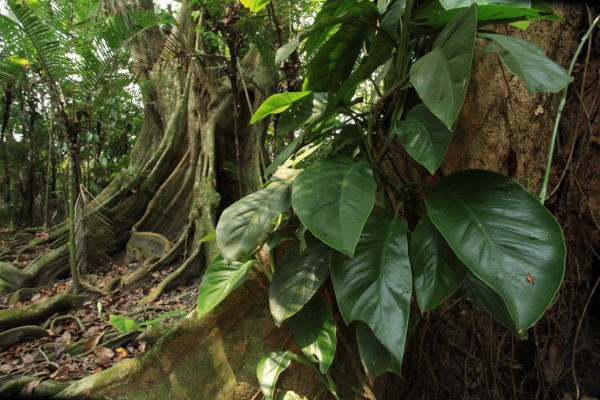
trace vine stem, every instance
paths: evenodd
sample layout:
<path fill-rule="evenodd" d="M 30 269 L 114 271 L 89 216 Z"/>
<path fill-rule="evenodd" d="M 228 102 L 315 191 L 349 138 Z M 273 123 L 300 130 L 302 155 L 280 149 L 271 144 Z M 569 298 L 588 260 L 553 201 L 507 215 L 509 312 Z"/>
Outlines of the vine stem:
<path fill-rule="evenodd" d="M 545 173 L 543 182 L 539 197 L 540 202 L 544 204 L 546 197 L 554 150 L 560 121 L 565 104 L 568 92 L 568 86 L 563 91 L 563 93 L 556 116 L 549 148 Z M 571 61 L 567 74 L 571 75 L 574 68 L 575 63 L 579 56 L 586 42 L 589 38 L 594 28 L 600 20 L 600 15 L 598 15 L 591 24 L 589 28 L 582 38 Z"/>

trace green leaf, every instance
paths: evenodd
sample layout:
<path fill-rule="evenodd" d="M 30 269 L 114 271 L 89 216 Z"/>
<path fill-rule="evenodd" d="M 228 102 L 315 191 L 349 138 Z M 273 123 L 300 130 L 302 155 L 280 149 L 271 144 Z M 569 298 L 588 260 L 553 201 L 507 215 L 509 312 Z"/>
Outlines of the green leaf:
<path fill-rule="evenodd" d="M 311 93 L 311 94 L 297 101 L 282 114 L 277 127 L 278 133 L 292 131 L 316 121 L 326 112 L 328 103 L 328 93 Z"/>
<path fill-rule="evenodd" d="M 517 183 L 500 174 L 481 170 L 458 172 L 443 179 L 436 186 L 426 190 L 425 203 L 431 219 L 453 250 L 468 268 L 502 297 L 518 330 L 523 331 L 535 323 L 552 301 L 562 281 L 565 265 L 565 246 L 560 226 L 550 213 L 542 206 L 534 196 Z"/>
<path fill-rule="evenodd" d="M 268 4 L 270 0 L 240 0 L 240 1 L 244 7 L 248 8 L 251 12 L 255 13 L 261 10 L 268 5 Z"/>
<path fill-rule="evenodd" d="M 550 8 L 538 1 L 533 0 L 531 7 L 517 7 L 512 5 L 502 4 L 482 4 L 477 6 L 477 22 L 479 27 L 488 25 L 512 23 L 516 22 L 546 19 L 554 21 L 559 21 L 563 19 Z M 452 21 L 464 8 L 455 8 L 447 10 L 438 2 L 425 2 L 423 6 L 418 8 L 413 18 L 413 23 L 416 35 L 423 36 L 428 35 L 437 30 L 441 29 Z"/>
<path fill-rule="evenodd" d="M 109 319 L 108 323 L 114 327 L 121 332 L 127 333 L 132 331 L 136 325 L 134 320 L 126 317 L 117 315 L 109 314 Z"/>
<path fill-rule="evenodd" d="M 279 169 L 273 176 L 270 183 L 267 187 L 245 197 L 228 207 L 222 214 L 216 228 L 218 247 L 226 260 L 235 260 L 244 253 L 253 251 L 266 237 L 274 219 L 290 207 L 290 191 L 291 183 L 301 171 L 293 169 Z"/>
<path fill-rule="evenodd" d="M 301 92 L 286 92 L 274 94 L 268 98 L 261 104 L 252 117 L 250 121 L 250 125 L 269 115 L 281 113 L 286 110 L 296 101 L 311 94 L 310 90 Z"/>
<path fill-rule="evenodd" d="M 471 4 L 484 5 L 491 5 L 491 4 L 508 6 L 513 7 L 529 8 L 531 5 L 531 0 L 440 0 L 440 2 L 445 9 L 464 8 L 471 6 Z"/>
<path fill-rule="evenodd" d="M 413 270 L 415 292 L 419 306 L 422 312 L 426 312 L 436 307 L 456 291 L 460 286 L 468 270 L 451 249 L 437 229 L 428 218 L 423 218 L 417 225 L 410 241 L 410 257 Z"/>
<path fill-rule="evenodd" d="M 471 299 L 477 304 L 491 314 L 507 328 L 515 333 L 519 333 L 512 319 L 506 304 L 502 297 L 470 271 L 466 275 L 461 286 L 457 292 L 457 294 L 463 297 Z"/>
<path fill-rule="evenodd" d="M 360 64 L 352 73 L 347 80 L 343 82 L 337 95 L 342 100 L 349 101 L 355 92 L 358 85 L 367 79 L 382 65 L 386 63 L 389 59 L 393 57 L 396 44 L 388 35 L 380 32 L 372 37 L 368 44 L 368 55 L 364 56 Z"/>
<path fill-rule="evenodd" d="M 309 59 L 319 47 L 330 37 L 336 26 L 345 21 L 357 20 L 359 16 L 362 12 L 360 8 L 355 7 L 357 1 L 353 0 L 327 0 L 318 13 L 315 18 L 315 22 L 306 35 L 308 38 L 305 47 L 306 55 Z"/>
<path fill-rule="evenodd" d="M 364 225 L 374 205 L 376 184 L 373 178 L 369 164 L 363 161 L 356 163 L 347 158 L 336 158 L 319 161 L 301 173 L 293 184 L 292 197 L 292 206 L 303 224 L 318 238 L 330 246 L 348 255 L 352 256 Z"/>
<path fill-rule="evenodd" d="M 277 325 L 281 325 L 283 321 L 296 313 L 309 301 L 329 275 L 329 265 L 332 249 L 310 236 L 307 239 L 307 248 L 300 255 L 299 245 L 295 245 L 289 249 L 280 264 L 276 268 L 269 289 L 269 302 L 272 315 Z"/>
<path fill-rule="evenodd" d="M 155 325 L 160 322 L 166 319 L 176 316 L 182 316 L 180 315 L 185 314 L 188 312 L 185 310 L 173 310 L 168 312 L 167 312 L 158 316 L 158 317 L 145 321 L 138 323 L 138 326 L 142 327 Z"/>
<path fill-rule="evenodd" d="M 257 261 L 251 260 L 244 263 L 236 262 L 228 263 L 220 257 L 217 257 L 206 270 L 199 288 L 197 307 L 198 316 L 201 317 L 210 311 L 246 280 L 249 270 Z"/>
<path fill-rule="evenodd" d="M 357 342 L 360 358 L 364 368 L 368 375 L 375 377 L 379 376 L 386 372 L 391 365 L 392 361 L 391 355 L 388 351 L 375 336 L 369 326 L 363 322 L 357 320 L 356 329 Z"/>
<path fill-rule="evenodd" d="M 481 37 L 493 41 L 483 49 L 483 54 L 496 53 L 500 56 L 504 64 L 509 71 L 523 80 L 527 86 L 530 92 L 548 92 L 555 93 L 568 86 L 573 79 L 564 68 L 547 57 L 543 49 L 536 44 L 519 38 L 496 34 L 480 33 Z"/>
<path fill-rule="evenodd" d="M 269 177 L 273 172 L 287 160 L 289 159 L 298 147 L 302 142 L 304 138 L 304 133 L 302 133 L 293 139 L 294 140 L 286 146 L 286 148 L 280 152 L 276 159 L 267 167 L 264 174 L 265 178 Z"/>
<path fill-rule="evenodd" d="M 399 137 L 409 155 L 426 168 L 432 175 L 437 170 L 443 161 L 447 150 L 450 144 L 453 133 L 434 115 L 430 112 L 424 104 L 419 104 L 410 110 L 405 119 L 396 123 L 394 129 Z"/>
<path fill-rule="evenodd" d="M 295 355 L 289 351 L 284 352 L 280 351 L 273 351 L 263 357 L 258 364 L 257 369 L 257 375 L 260 386 L 266 400 L 272 400 L 274 395 L 276 385 L 279 375 L 289 366 Z"/>
<path fill-rule="evenodd" d="M 356 17 L 344 22 L 336 33 L 322 45 L 309 64 L 303 89 L 315 92 L 337 92 L 341 84 L 350 76 L 356 60 L 360 53 L 363 42 L 376 27 L 376 22 L 379 14 L 376 6 L 370 2 L 361 2 L 352 7 L 347 13 Z"/>
<path fill-rule="evenodd" d="M 296 340 L 302 351 L 309 360 L 319 364 L 319 371 L 323 374 L 328 370 L 333 360 L 335 354 L 337 341 L 336 334 L 336 326 L 329 309 L 326 303 L 318 297 L 315 297 L 299 312 L 289 319 L 288 323 Z"/>
<path fill-rule="evenodd" d="M 302 397 L 292 391 L 286 391 L 282 393 L 278 393 L 277 400 L 308 400 L 304 397 Z"/>
<path fill-rule="evenodd" d="M 338 253 L 333 253 L 331 263 L 331 275 L 340 311 L 346 323 L 357 320 L 367 323 L 375 335 L 397 361 L 401 363 L 405 345 L 410 311 L 412 284 L 407 238 L 407 225 L 405 220 L 395 218 L 383 209 L 375 208 L 368 220 L 361 235 L 353 259 Z"/>
<path fill-rule="evenodd" d="M 278 49 L 275 55 L 275 64 L 278 65 L 282 63 L 283 61 L 287 60 L 290 55 L 296 50 L 302 40 L 304 36 L 301 33 L 292 40 Z"/>
<path fill-rule="evenodd" d="M 432 51 L 415 62 L 410 69 L 410 80 L 418 94 L 429 110 L 450 129 L 457 118 L 464 101 L 470 76 L 471 65 L 473 56 L 477 25 L 476 12 L 476 6 L 472 6 L 455 17 L 443 30 L 434 43 Z"/>

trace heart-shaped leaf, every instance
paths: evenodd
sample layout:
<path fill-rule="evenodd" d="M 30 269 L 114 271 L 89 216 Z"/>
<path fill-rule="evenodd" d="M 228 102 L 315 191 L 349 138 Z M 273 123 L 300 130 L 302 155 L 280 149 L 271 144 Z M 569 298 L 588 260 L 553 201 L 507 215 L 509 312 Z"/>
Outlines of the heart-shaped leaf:
<path fill-rule="evenodd" d="M 198 316 L 201 317 L 218 305 L 223 299 L 242 284 L 247 278 L 248 272 L 256 261 L 252 260 L 242 263 L 237 261 L 229 263 L 218 256 L 210 265 L 207 269 L 203 277 L 199 290 L 197 308 Z"/>
<path fill-rule="evenodd" d="M 281 262 L 275 269 L 269 289 L 269 304 L 275 323 L 279 326 L 283 321 L 296 313 L 309 301 L 329 275 L 329 264 L 332 251 L 328 246 L 308 235 L 307 241 L 307 248 L 300 254 L 299 245 L 295 245 L 289 249 Z"/>
<path fill-rule="evenodd" d="M 428 53 L 414 63 L 410 70 L 410 80 L 418 94 L 429 110 L 449 128 L 454 124 L 462 107 L 466 93 L 469 79 L 474 49 L 477 25 L 476 6 L 473 6 L 456 16 L 442 31 L 434 43 L 432 51 Z"/>
<path fill-rule="evenodd" d="M 294 182 L 292 193 L 292 206 L 303 224 L 318 238 L 330 246 L 346 254 L 352 256 L 364 225 L 374 205 L 376 184 L 373 178 L 369 164 L 363 161 L 356 163 L 347 158 L 324 159 L 302 172 Z"/>
<path fill-rule="evenodd" d="M 496 34 L 481 33 L 480 36 L 493 42 L 484 48 L 483 54 L 488 54 L 493 52 L 498 54 L 509 71 L 523 80 L 527 86 L 530 92 L 548 92 L 555 93 L 566 87 L 573 79 L 564 68 L 547 57 L 544 51 L 539 45 L 519 38 Z"/>
<path fill-rule="evenodd" d="M 430 112 L 424 104 L 419 104 L 410 110 L 406 116 L 405 120 L 400 121 L 395 124 L 394 128 L 396 132 L 410 156 L 422 165 L 427 168 L 429 172 L 433 174 L 439 167 L 444 159 L 447 150 L 452 138 L 452 131 L 445 126 L 437 117 Z"/>
<path fill-rule="evenodd" d="M 523 331 L 535 323 L 552 301 L 562 281 L 565 265 L 565 246 L 560 225 L 535 197 L 521 186 L 502 174 L 478 170 L 471 170 L 457 173 L 444 178 L 436 186 L 426 190 L 425 203 L 431 219 L 455 253 L 468 268 L 502 297 L 518 330 Z"/>
<path fill-rule="evenodd" d="M 245 197 L 228 207 L 222 214 L 216 227 L 217 239 L 217 244 L 225 260 L 236 260 L 244 253 L 253 251 L 266 237 L 274 219 L 290 207 L 290 186 L 300 171 L 293 169 L 279 169 L 275 173 L 267 187 Z"/>
<path fill-rule="evenodd" d="M 295 359 L 295 355 L 289 351 L 284 352 L 280 351 L 273 351 L 264 356 L 259 362 L 257 368 L 257 375 L 260 386 L 266 400 L 272 400 L 274 395 L 276 384 L 280 374 L 290 365 L 291 361 Z"/>
<path fill-rule="evenodd" d="M 410 240 L 410 257 L 413 270 L 415 292 L 419 306 L 423 313 L 436 307 L 456 291 L 460 286 L 468 270 L 451 249 L 437 229 L 428 218 L 424 218 L 418 223 Z"/>
<path fill-rule="evenodd" d="M 288 323 L 298 344 L 307 358 L 313 362 L 318 363 L 320 372 L 323 374 L 328 370 L 333 360 L 335 354 L 337 341 L 336 332 L 336 327 L 327 304 L 318 297 L 315 297 L 296 314 L 289 319 Z"/>
<path fill-rule="evenodd" d="M 384 210 L 376 208 L 369 218 L 362 233 L 353 258 L 337 253 L 332 254 L 331 267 L 331 275 L 340 311 L 346 323 L 358 320 L 367 323 L 375 335 L 400 364 L 403 356 L 409 319 L 412 282 L 408 250 L 406 220 L 395 218 Z"/>

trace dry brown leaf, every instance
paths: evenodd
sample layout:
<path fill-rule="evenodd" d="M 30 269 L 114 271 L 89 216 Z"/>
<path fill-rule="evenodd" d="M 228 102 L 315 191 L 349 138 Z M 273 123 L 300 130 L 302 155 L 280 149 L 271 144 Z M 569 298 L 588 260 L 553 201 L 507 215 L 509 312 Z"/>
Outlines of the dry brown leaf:
<path fill-rule="evenodd" d="M 115 355 L 114 351 L 108 348 L 100 346 L 93 348 L 93 350 L 94 354 L 98 357 L 102 357 L 110 359 L 114 357 Z"/>
<path fill-rule="evenodd" d="M 41 379 L 37 379 L 26 384 L 23 388 L 21 392 L 21 394 L 25 395 L 29 395 L 32 394 L 33 390 L 41 383 Z"/>
<path fill-rule="evenodd" d="M 98 344 L 103 335 L 104 334 L 101 334 L 94 337 L 92 337 L 84 342 L 84 350 L 87 351 L 91 349 L 96 347 Z"/>
<path fill-rule="evenodd" d="M 58 380 L 67 376 L 70 370 L 70 369 L 69 365 L 63 365 L 60 367 L 54 372 L 50 375 L 50 378 Z"/>
<path fill-rule="evenodd" d="M 0 366 L 0 372 L 4 373 L 5 374 L 9 374 L 12 368 L 11 367 L 9 364 L 3 364 L 1 365 Z"/>
<path fill-rule="evenodd" d="M 111 360 L 105 357 L 97 357 L 94 359 L 94 363 L 99 366 L 107 366 L 111 364 Z"/>
<path fill-rule="evenodd" d="M 64 343 L 70 343 L 72 338 L 72 336 L 70 332 L 69 331 L 65 331 L 62 336 L 61 335 L 60 341 Z"/>
<path fill-rule="evenodd" d="M 26 354 L 21 357 L 23 362 L 26 364 L 30 364 L 34 362 L 34 355 L 30 353 L 29 353 L 27 354 Z"/>

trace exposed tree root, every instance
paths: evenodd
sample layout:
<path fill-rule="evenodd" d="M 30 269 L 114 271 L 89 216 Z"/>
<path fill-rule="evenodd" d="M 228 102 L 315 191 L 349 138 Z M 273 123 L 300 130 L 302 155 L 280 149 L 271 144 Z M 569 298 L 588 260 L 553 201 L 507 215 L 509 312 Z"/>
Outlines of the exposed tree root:
<path fill-rule="evenodd" d="M 25 398 L 29 397 L 39 399 L 49 399 L 55 396 L 55 395 L 69 386 L 69 382 L 59 382 L 52 380 L 39 381 L 37 378 L 31 377 L 21 377 L 11 380 L 0 387 L 0 397 L 7 398 Z M 30 389 L 27 385 L 31 385 Z"/>
<path fill-rule="evenodd" d="M 0 263 L 0 294 L 5 294 L 23 287 L 34 287 L 46 282 L 68 271 L 68 254 L 66 250 L 66 244 L 39 257 L 26 266 L 24 269 L 20 269 L 8 263 Z"/>
<path fill-rule="evenodd" d="M 259 390 L 256 375 L 256 366 L 260 358 L 269 351 L 283 348 L 289 334 L 288 330 L 276 328 L 269 311 L 263 279 L 254 277 L 246 284 L 239 288 L 220 306 L 203 318 L 197 318 L 192 314 L 173 329 L 147 352 L 134 359 L 126 359 L 109 369 L 75 382 L 64 391 L 58 394 L 59 399 L 96 397 L 101 398 L 144 399 L 184 398 L 197 399 L 250 399 Z M 281 379 L 282 386 L 309 398 L 316 398 L 323 388 L 316 374 L 303 365 L 293 363 Z M 352 398 L 342 387 L 342 398 Z"/>
<path fill-rule="evenodd" d="M 87 297 L 63 293 L 41 301 L 17 309 L 13 308 L 12 309 L 0 310 L 0 332 L 19 326 L 31 324 L 45 319 L 57 311 L 65 310 L 80 307 Z"/>
<path fill-rule="evenodd" d="M 8 303 L 11 305 L 14 305 L 20 302 L 22 302 L 26 300 L 28 296 L 32 295 L 36 293 L 37 293 L 38 289 L 34 288 L 21 288 L 14 292 L 9 299 Z"/>
<path fill-rule="evenodd" d="M 0 333 L 0 346 L 10 345 L 21 342 L 28 338 L 36 339 L 50 335 L 47 330 L 38 326 L 30 325 L 26 325 L 15 328 L 10 329 Z"/>
<path fill-rule="evenodd" d="M 182 280 L 186 279 L 189 275 L 194 273 L 194 269 L 198 270 L 198 266 L 197 261 L 201 253 L 202 246 L 199 246 L 179 268 L 168 276 L 144 298 L 137 304 L 140 306 L 144 306 L 149 304 L 158 298 L 164 291 L 173 287 Z"/>

